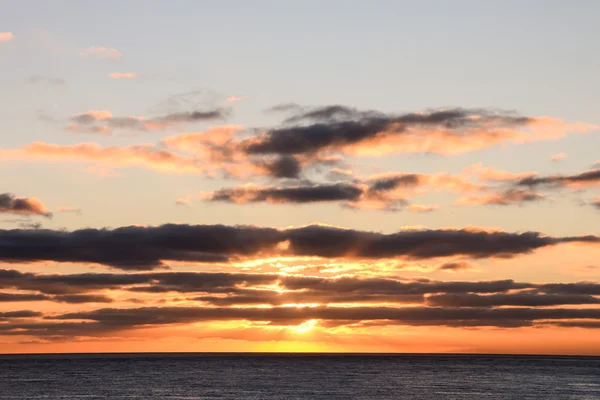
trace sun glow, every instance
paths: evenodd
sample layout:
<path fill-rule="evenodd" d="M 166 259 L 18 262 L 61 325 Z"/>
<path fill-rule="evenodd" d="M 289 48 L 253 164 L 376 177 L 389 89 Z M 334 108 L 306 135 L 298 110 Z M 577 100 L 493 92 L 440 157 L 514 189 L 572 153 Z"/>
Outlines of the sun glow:
<path fill-rule="evenodd" d="M 297 333 L 302 334 L 306 333 L 312 330 L 316 326 L 318 321 L 314 319 L 312 319 L 304 322 L 298 325 L 294 326 L 290 326 L 289 328 L 293 330 Z"/>

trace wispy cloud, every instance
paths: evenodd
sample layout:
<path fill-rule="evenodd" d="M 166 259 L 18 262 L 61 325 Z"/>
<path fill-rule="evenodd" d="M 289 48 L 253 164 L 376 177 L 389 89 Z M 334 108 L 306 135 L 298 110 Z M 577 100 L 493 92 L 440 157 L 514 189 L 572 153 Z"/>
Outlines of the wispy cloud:
<path fill-rule="evenodd" d="M 77 133 L 91 133 L 105 135 L 110 135 L 116 129 L 120 130 L 155 131 L 163 131 L 183 123 L 190 123 L 207 121 L 228 118 L 230 110 L 217 108 L 207 110 L 199 110 L 188 112 L 173 113 L 157 117 L 150 118 L 131 116 L 117 117 L 107 110 L 90 110 L 80 114 L 75 115 L 70 119 L 71 123 L 67 125 L 66 130 Z"/>
<path fill-rule="evenodd" d="M 551 161 L 556 162 L 563 160 L 568 157 L 567 156 L 566 153 L 563 152 L 555 154 L 550 157 Z"/>
<path fill-rule="evenodd" d="M 236 95 L 227 97 L 226 101 L 232 103 L 230 102 L 234 102 L 244 100 L 248 98 L 248 96 L 234 96 Z"/>
<path fill-rule="evenodd" d="M 29 78 L 28 77 L 28 82 L 32 84 L 39 84 L 43 83 L 48 84 L 60 86 L 63 86 L 67 84 L 65 80 L 61 78 L 46 77 L 44 76 L 38 75 L 34 75 Z"/>
<path fill-rule="evenodd" d="M 61 205 L 56 208 L 56 212 L 81 214 L 81 209 L 63 205 Z"/>
<path fill-rule="evenodd" d="M 113 79 L 134 79 L 138 78 L 138 74 L 130 72 L 112 72 L 114 73 L 109 73 L 108 76 L 109 77 Z"/>
<path fill-rule="evenodd" d="M 112 48 L 102 47 L 96 46 L 92 46 L 83 50 L 79 55 L 86 57 L 93 57 L 103 59 L 117 59 L 122 57 L 122 53 L 116 49 Z"/>
<path fill-rule="evenodd" d="M 522 190 L 510 189 L 503 192 L 486 194 L 473 196 L 467 196 L 459 198 L 456 203 L 458 205 L 498 205 L 505 206 L 515 204 L 520 204 L 538 201 L 545 199 L 543 194 L 527 190 Z"/>
<path fill-rule="evenodd" d="M 407 207 L 408 210 L 419 213 L 427 213 L 432 212 L 439 209 L 439 205 L 429 205 L 413 204 L 409 204 Z"/>
<path fill-rule="evenodd" d="M 11 32 L 0 32 L 0 42 L 6 42 L 14 40 L 15 37 L 13 33 Z"/>

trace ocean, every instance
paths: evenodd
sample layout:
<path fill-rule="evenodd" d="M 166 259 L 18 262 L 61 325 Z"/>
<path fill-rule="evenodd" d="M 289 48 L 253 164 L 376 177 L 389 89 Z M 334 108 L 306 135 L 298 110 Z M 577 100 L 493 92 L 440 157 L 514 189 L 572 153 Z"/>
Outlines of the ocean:
<path fill-rule="evenodd" d="M 600 399 L 600 357 L 449 355 L 357 355 L 291 354 L 90 354 L 68 355 L 0 355 L 0 400 L 69 399 L 257 399 L 482 399 Z"/>

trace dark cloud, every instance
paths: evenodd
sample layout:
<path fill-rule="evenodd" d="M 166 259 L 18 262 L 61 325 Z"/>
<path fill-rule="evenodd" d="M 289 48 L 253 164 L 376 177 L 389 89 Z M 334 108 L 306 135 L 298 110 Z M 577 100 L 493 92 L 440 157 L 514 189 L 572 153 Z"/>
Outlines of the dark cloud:
<path fill-rule="evenodd" d="M 341 105 L 331 105 L 327 106 L 309 109 L 292 109 L 288 111 L 295 111 L 295 114 L 285 119 L 284 123 L 318 122 L 340 121 L 354 119 L 352 120 L 374 117 L 385 117 L 385 114 L 373 111 L 362 111 L 349 107 Z"/>
<path fill-rule="evenodd" d="M 469 263 L 463 262 L 452 262 L 448 263 L 445 263 L 441 265 L 437 268 L 437 270 L 442 271 L 452 271 L 450 272 L 462 271 L 470 269 L 472 269 L 472 267 Z"/>
<path fill-rule="evenodd" d="M 9 213 L 23 215 L 38 215 L 47 217 L 51 217 L 52 214 L 41 201 L 33 197 L 25 198 L 17 198 L 14 194 L 8 193 L 2 193 L 0 196 L 0 213 Z"/>
<path fill-rule="evenodd" d="M 327 106 L 304 111 L 287 119 L 289 122 L 306 121 L 313 121 L 313 124 L 278 128 L 270 130 L 263 136 L 247 142 L 245 149 L 249 154 L 307 154 L 314 153 L 327 148 L 338 148 L 381 136 L 384 132 L 390 135 L 402 135 L 409 127 L 417 127 L 455 129 L 462 129 L 485 126 L 491 124 L 504 127 L 525 126 L 531 121 L 529 118 L 477 109 L 456 109 L 397 115 L 390 115 L 374 112 L 363 112 L 342 106 Z"/>
<path fill-rule="evenodd" d="M 291 103 L 283 103 L 266 109 L 265 111 L 268 112 L 300 112 L 307 108 L 295 103 L 289 102 Z"/>
<path fill-rule="evenodd" d="M 68 313 L 45 318 L 64 321 L 73 320 L 84 320 L 117 330 L 123 330 L 137 327 L 225 320 L 244 320 L 288 323 L 290 321 L 304 321 L 312 319 L 324 320 L 363 321 L 385 320 L 404 325 L 427 326 L 490 326 L 507 327 L 530 326 L 536 322 L 545 320 L 600 319 L 600 309 L 522 308 L 481 308 L 407 307 L 403 308 L 393 307 L 309 307 L 302 308 L 290 307 L 259 308 L 214 307 L 147 307 L 132 309 L 121 309 L 109 308 L 90 311 Z"/>
<path fill-rule="evenodd" d="M 17 302 L 40 301 L 51 301 L 63 303 L 79 304 L 84 303 L 107 303 L 112 302 L 112 299 L 103 295 L 79 295 L 75 294 L 71 295 L 63 295 L 51 296 L 40 293 L 0 293 L 0 302 Z"/>
<path fill-rule="evenodd" d="M 274 229 L 237 226 L 233 227 L 218 225 L 195 226 L 170 224 L 157 227 L 144 227 L 134 226 L 118 228 L 113 230 L 93 229 L 85 229 L 68 232 L 48 230 L 0 230 L 0 260 L 7 262 L 26 262 L 42 260 L 64 262 L 80 262 L 97 263 L 123 269 L 146 270 L 165 266 L 161 260 L 208 262 L 224 262 L 235 256 L 249 256 L 273 246 L 280 242 L 282 233 Z"/>
<path fill-rule="evenodd" d="M 153 119 L 154 121 L 171 122 L 191 122 L 202 121 L 227 118 L 230 114 L 230 110 L 228 109 L 217 108 L 212 110 L 202 111 L 197 111 L 174 113 Z"/>
<path fill-rule="evenodd" d="M 511 233 L 496 231 L 477 231 L 466 229 L 415 230 L 403 231 L 391 234 L 386 234 L 312 225 L 285 231 L 290 244 L 290 252 L 296 255 L 330 257 L 343 257 L 351 254 L 354 258 L 388 258 L 402 256 L 414 259 L 420 259 L 461 255 L 476 258 L 499 257 L 511 257 L 516 255 L 529 253 L 538 248 L 569 242 L 582 242 L 599 243 L 600 238 L 595 236 L 569 237 L 559 238 L 544 236 L 538 232 Z"/>
<path fill-rule="evenodd" d="M 433 295 L 427 298 L 427 303 L 432 306 L 451 307 L 487 307 L 510 306 L 522 306 L 535 307 L 546 306 L 569 305 L 596 304 L 600 304 L 600 299 L 589 295 L 565 294 L 540 294 L 526 293 L 504 294 L 481 295 L 466 293 L 449 294 Z"/>
<path fill-rule="evenodd" d="M 39 294 L 17 293 L 0 293 L 0 302 L 12 302 L 33 301 L 37 301 L 48 300 L 50 297 L 43 294 Z"/>
<path fill-rule="evenodd" d="M 364 259 L 381 259 L 399 257 L 414 259 L 454 256 L 463 256 L 475 258 L 508 257 L 529 253 L 540 248 L 569 242 L 600 243 L 600 238 L 592 235 L 575 237 L 550 237 L 537 232 L 512 233 L 497 231 L 478 231 L 469 229 L 411 230 L 387 234 L 316 225 L 280 230 L 269 228 L 242 226 L 204 225 L 182 225 L 169 224 L 155 227 L 130 226 L 113 229 L 83 229 L 70 232 L 44 229 L 34 230 L 0 230 L 0 261 L 9 262 L 53 261 L 60 262 L 95 263 L 123 269 L 136 270 L 146 270 L 167 266 L 162 261 L 215 262 L 225 262 L 241 257 L 258 257 L 276 254 Z M 314 194 L 299 196 L 306 201 Z M 284 249 L 277 245 L 287 243 Z"/>
<path fill-rule="evenodd" d="M 543 177 L 544 176 L 534 176 L 522 179 L 517 182 L 518 185 L 531 187 L 540 186 L 556 187 L 572 185 L 576 187 L 581 186 L 600 185 L 600 169 L 594 169 L 577 174 L 571 175 L 555 175 Z"/>
<path fill-rule="evenodd" d="M 34 291 L 56 295 L 71 295 L 107 289 L 127 289 L 140 292 L 165 292 L 170 291 L 189 292 L 227 293 L 237 291 L 236 286 L 273 284 L 279 279 L 279 275 L 265 274 L 221 273 L 186 272 L 144 273 L 128 274 L 91 273 L 61 275 L 63 274 L 41 274 L 25 273 L 15 270 L 0 270 L 0 288 L 7 288 Z"/>
<path fill-rule="evenodd" d="M 41 317 L 43 314 L 39 312 L 27 310 L 22 310 L 20 311 L 16 311 L 0 312 L 0 321 L 3 320 L 11 319 L 16 318 L 30 318 Z"/>
<path fill-rule="evenodd" d="M 53 299 L 54 301 L 73 304 L 90 303 L 109 303 L 113 301 L 111 298 L 103 295 L 97 295 L 74 294 L 70 295 L 62 295 L 54 296 Z"/>
<path fill-rule="evenodd" d="M 295 157 L 288 155 L 279 156 L 271 160 L 266 160 L 257 164 L 266 169 L 269 176 L 280 178 L 299 178 L 302 168 L 301 164 Z"/>
<path fill-rule="evenodd" d="M 421 295 L 433 293 L 462 293 L 466 292 L 485 293 L 505 292 L 511 290 L 531 288 L 531 284 L 515 282 L 511 280 L 485 281 L 468 282 L 464 281 L 446 282 L 426 280 L 406 281 L 378 278 L 329 278 L 286 276 L 281 278 L 280 285 L 289 290 L 302 290 L 323 291 L 341 294 L 354 293 L 388 295 Z"/>
<path fill-rule="evenodd" d="M 530 190 L 510 189 L 502 192 L 486 194 L 478 196 L 473 196 L 463 197 L 458 200 L 456 204 L 463 205 L 495 205 L 506 206 L 514 204 L 524 204 L 524 203 L 540 201 L 545 199 L 544 195 Z"/>
<path fill-rule="evenodd" d="M 283 187 L 279 188 L 275 187 L 260 187 L 244 186 L 228 189 L 221 189 L 210 194 L 207 200 L 214 201 L 222 201 L 238 203 L 257 202 L 288 203 L 306 203 L 336 201 L 353 201 L 358 200 L 362 193 L 362 189 L 352 184 L 336 183 L 338 184 L 319 184 L 307 186 Z"/>
<path fill-rule="evenodd" d="M 562 294 L 573 294 L 592 295 L 596 295 L 600 296 L 600 283 L 592 282 L 578 282 L 574 283 L 551 283 L 539 285 L 539 290 L 545 293 Z"/>

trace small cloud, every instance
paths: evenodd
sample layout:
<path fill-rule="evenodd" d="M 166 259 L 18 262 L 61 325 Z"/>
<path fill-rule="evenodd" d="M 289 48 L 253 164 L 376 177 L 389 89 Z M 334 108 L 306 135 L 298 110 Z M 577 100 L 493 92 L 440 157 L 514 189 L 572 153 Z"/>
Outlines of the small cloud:
<path fill-rule="evenodd" d="M 176 199 L 175 204 L 178 205 L 186 206 L 190 204 L 191 203 L 191 199 L 188 195 L 187 197 L 183 197 Z"/>
<path fill-rule="evenodd" d="M 102 177 L 118 177 L 123 176 L 123 174 L 111 168 L 103 166 L 98 165 L 94 165 L 94 166 L 87 167 L 83 170 L 90 174 Z"/>
<path fill-rule="evenodd" d="M 52 217 L 52 213 L 47 208 L 39 199 L 32 197 L 19 198 L 11 193 L 2 193 L 0 196 L 0 213 L 7 213 L 28 216 L 36 215 L 48 217 L 48 218 Z"/>
<path fill-rule="evenodd" d="M 14 34 L 11 32 L 0 32 L 0 42 L 6 42 L 10 41 L 14 39 Z"/>
<path fill-rule="evenodd" d="M 89 47 L 81 52 L 80 55 L 85 57 L 89 57 L 89 56 L 98 58 L 103 59 L 117 59 L 122 57 L 122 53 L 114 48 L 101 47 L 93 46 Z"/>
<path fill-rule="evenodd" d="M 29 78 L 28 79 L 27 81 L 32 84 L 49 84 L 53 85 L 62 86 L 66 85 L 66 81 L 64 79 L 58 78 L 47 77 L 39 75 L 34 75 Z"/>
<path fill-rule="evenodd" d="M 28 222 L 26 223 L 20 223 L 18 224 L 19 228 L 24 229 L 40 229 L 42 226 L 42 224 L 38 222 L 34 223 L 35 222 Z"/>
<path fill-rule="evenodd" d="M 114 73 L 109 73 L 108 76 L 113 79 L 136 79 L 138 76 L 138 74 L 130 72 L 112 72 Z"/>
<path fill-rule="evenodd" d="M 246 96 L 237 96 L 233 95 L 235 96 L 229 96 L 226 100 L 231 103 L 232 102 L 240 101 L 249 98 Z"/>
<path fill-rule="evenodd" d="M 438 271 L 451 272 L 458 272 L 473 269 L 472 265 L 466 262 L 448 262 L 450 263 L 445 263 L 441 265 L 436 268 Z"/>
<path fill-rule="evenodd" d="M 407 206 L 407 209 L 414 212 L 422 213 L 426 213 L 434 211 L 439 209 L 439 205 L 427 205 L 415 204 L 411 204 Z"/>
<path fill-rule="evenodd" d="M 568 157 L 567 156 L 564 152 L 560 152 L 562 153 L 555 154 L 550 157 L 551 161 L 556 162 L 560 161 Z"/>
<path fill-rule="evenodd" d="M 600 165 L 600 160 L 596 160 L 593 164 L 592 166 L 595 167 L 599 167 Z"/>
<path fill-rule="evenodd" d="M 70 213 L 81 214 L 81 209 L 71 207 L 69 206 L 61 205 L 56 208 L 57 212 Z"/>

